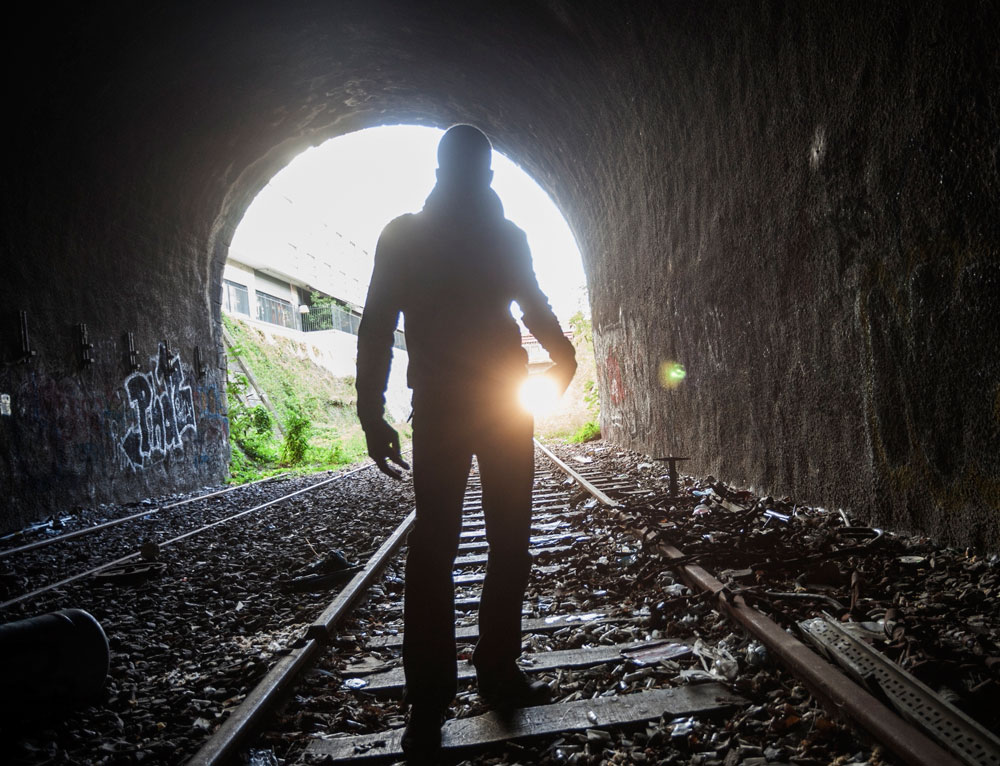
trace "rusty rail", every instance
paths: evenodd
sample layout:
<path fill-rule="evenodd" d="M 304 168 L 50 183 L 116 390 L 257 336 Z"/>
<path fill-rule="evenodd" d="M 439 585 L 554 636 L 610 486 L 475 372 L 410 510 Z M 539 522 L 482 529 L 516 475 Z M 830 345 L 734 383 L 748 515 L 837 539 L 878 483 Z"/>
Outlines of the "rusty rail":
<path fill-rule="evenodd" d="M 772 620 L 746 604 L 742 597 L 732 595 L 724 584 L 697 563 L 677 564 L 677 570 L 690 587 L 710 594 L 719 610 L 737 622 L 763 643 L 832 710 L 851 721 L 887 747 L 897 756 L 912 766 L 961 766 L 961 762 L 918 729 L 909 724 Z M 541 451 L 604 504 L 619 510 L 621 505 L 590 489 L 593 485 L 535 440 Z M 662 542 L 659 547 L 663 554 L 673 560 L 687 560 L 685 553 L 671 545 Z"/>
<path fill-rule="evenodd" d="M 286 477 L 290 474 L 286 472 L 250 482 L 233 486 L 147 510 L 53 537 L 0 551 L 0 559 L 19 553 L 25 552 L 53 544 L 67 541 L 133 520 L 146 517 L 165 510 L 223 495 L 238 489 L 271 481 L 278 478 Z"/>
<path fill-rule="evenodd" d="M 745 628 L 763 643 L 830 708 L 855 723 L 907 763 L 916 766 L 960 766 L 960 762 L 919 730 L 906 722 L 865 690 L 856 684 L 769 618 L 746 604 L 742 597 L 731 595 L 724 584 L 699 565 L 691 563 L 676 567 L 688 585 L 711 594 L 718 608 Z M 659 549 L 670 559 L 684 559 L 684 554 L 674 546 L 661 544 Z"/>
<path fill-rule="evenodd" d="M 711 594 L 719 610 L 742 625 L 757 638 L 829 707 L 867 732 L 907 763 L 917 766 L 957 766 L 960 762 L 917 729 L 904 721 L 769 618 L 750 607 L 740 597 L 732 595 L 722 583 L 699 565 L 678 563 L 677 570 L 691 587 Z M 339 622 L 349 611 L 399 548 L 415 517 L 415 512 L 409 515 L 348 585 L 310 626 L 304 635 L 272 669 L 187 764 L 191 766 L 215 766 L 231 761 L 251 741 L 275 703 L 285 696 L 299 674 L 309 666 L 329 640 Z M 536 441 L 541 452 L 603 504 L 619 512 L 623 507 Z M 667 558 L 678 561 L 686 558 L 680 550 L 663 542 L 659 548 Z"/>
<path fill-rule="evenodd" d="M 198 528 L 158 543 L 161 547 L 172 544 L 201 533 L 212 528 L 255 512 L 278 504 L 297 496 L 341 480 L 360 471 L 373 467 L 373 462 L 359 468 L 323 480 L 304 488 L 206 524 Z M 0 610 L 35 597 L 83 578 L 93 575 L 117 565 L 139 558 L 141 552 L 133 552 L 122 557 L 68 577 L 0 603 Z"/>
<path fill-rule="evenodd" d="M 214 766 L 227 762 L 236 756 L 255 734 L 275 703 L 280 700 L 299 674 L 310 665 L 315 656 L 328 641 L 336 626 L 363 594 L 402 544 L 415 519 L 415 510 L 410 513 L 368 561 L 363 570 L 358 573 L 311 625 L 297 646 L 278 662 L 192 758 L 187 762 L 188 766 Z"/>
<path fill-rule="evenodd" d="M 534 439 L 535 445 L 548 459 L 554 463 L 578 483 L 601 503 L 612 508 L 622 508 L 621 504 L 611 498 L 588 480 L 565 463 L 538 441 L 538 439 Z"/>

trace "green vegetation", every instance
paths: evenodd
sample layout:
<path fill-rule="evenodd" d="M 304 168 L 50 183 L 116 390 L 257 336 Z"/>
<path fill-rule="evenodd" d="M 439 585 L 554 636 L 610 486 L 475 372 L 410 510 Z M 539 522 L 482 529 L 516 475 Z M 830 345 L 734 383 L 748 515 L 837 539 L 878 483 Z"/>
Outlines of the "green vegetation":
<path fill-rule="evenodd" d="M 578 311 L 569 318 L 568 322 L 574 334 L 574 341 L 577 346 L 586 346 L 593 354 L 593 331 L 591 319 L 584 317 L 582 311 Z"/>
<path fill-rule="evenodd" d="M 231 439 L 230 482 L 240 483 L 291 470 L 304 473 L 334 469 L 363 460 L 367 453 L 364 436 L 355 414 L 354 377 L 335 377 L 314 362 L 305 343 L 277 335 L 269 336 L 247 323 L 224 315 L 224 325 L 234 343 L 228 350 L 230 357 L 237 357 L 250 371 L 273 408 L 273 413 L 264 403 L 251 404 L 253 391 L 246 374 L 231 371 L 227 391 Z"/>
<path fill-rule="evenodd" d="M 273 462 L 276 458 L 272 416 L 262 403 L 251 407 L 246 404 L 249 383 L 245 375 L 238 375 L 227 383 L 227 397 L 229 401 L 229 416 L 231 440 L 239 445 L 240 451 L 250 460 L 258 462 Z"/>
<path fill-rule="evenodd" d="M 302 463 L 309 445 L 308 440 L 311 429 L 311 421 L 294 411 L 286 425 L 286 430 L 282 450 L 282 462 L 286 465 L 294 465 Z"/>
<path fill-rule="evenodd" d="M 355 412 L 356 396 L 353 376 L 335 377 L 312 360 L 307 343 L 265 333 L 249 323 L 223 315 L 224 324 L 233 344 L 227 352 L 248 368 L 270 406 L 258 402 L 248 377 L 232 365 L 227 390 L 231 441 L 230 482 L 240 483 L 291 470 L 304 473 L 334 469 L 363 460 L 368 450 Z M 568 321 L 573 330 L 579 370 L 556 413 L 536 420 L 536 431 L 543 440 L 561 440 L 577 443 L 599 438 L 599 403 L 591 321 L 578 312 Z M 409 424 L 394 424 L 405 443 L 412 436 Z"/>
<path fill-rule="evenodd" d="M 582 426 L 567 439 L 568 443 L 581 443 L 599 439 L 601 436 L 600 427 L 598 423 L 594 421 L 590 421 Z"/>

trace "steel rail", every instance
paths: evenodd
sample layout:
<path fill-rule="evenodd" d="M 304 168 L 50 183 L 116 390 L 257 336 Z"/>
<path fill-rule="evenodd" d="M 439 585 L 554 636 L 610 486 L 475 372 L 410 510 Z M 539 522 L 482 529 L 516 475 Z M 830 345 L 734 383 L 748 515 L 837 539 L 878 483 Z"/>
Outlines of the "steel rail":
<path fill-rule="evenodd" d="M 909 724 L 768 617 L 749 606 L 740 596 L 732 594 L 722 582 L 696 563 L 677 564 L 677 570 L 692 589 L 704 591 L 713 597 L 718 609 L 737 622 L 769 648 L 790 670 L 835 711 L 855 723 L 911 766 L 961 766 L 961 762 L 914 726 Z M 540 450 L 603 503 L 617 510 L 623 506 L 615 502 L 607 503 L 600 494 L 590 491 L 591 484 L 535 440 Z M 660 543 L 659 550 L 670 559 L 679 561 L 688 559 L 681 550 L 666 543 Z"/>
<path fill-rule="evenodd" d="M 282 496 L 207 524 L 159 543 L 161 547 L 169 545 L 199 534 L 212 528 L 252 513 L 275 505 L 297 496 L 314 490 L 334 482 L 339 481 L 363 470 L 373 467 L 372 463 L 342 474 L 337 475 Z M 127 555 L 77 574 L 1 603 L 0 610 L 35 597 L 83 578 L 137 558 L 141 555 L 139 551 Z"/>
<path fill-rule="evenodd" d="M 597 499 L 603 504 L 612 508 L 621 508 L 622 504 L 614 500 L 577 472 L 559 458 L 550 450 L 543 445 L 535 437 L 534 442 L 537 448 L 541 451 L 554 463 L 584 488 L 589 493 Z"/>
<path fill-rule="evenodd" d="M 273 706 L 282 699 L 298 675 L 309 666 L 320 649 L 328 644 L 339 623 L 357 603 L 401 546 L 414 522 L 416 513 L 414 509 L 400 524 L 369 560 L 364 567 L 333 600 L 307 629 L 299 644 L 269 670 L 265 676 L 186 764 L 186 766 L 220 766 L 235 758 L 257 733 Z"/>
<path fill-rule="evenodd" d="M 290 475 L 286 472 L 251 482 L 230 487 L 220 490 L 179 501 L 124 517 L 53 537 L 5 550 L 0 551 L 0 559 L 19 553 L 25 552 L 53 544 L 69 540 L 92 533 L 123 523 L 155 514 L 161 511 L 223 495 L 238 489 L 259 484 Z"/>
<path fill-rule="evenodd" d="M 373 555 L 365 566 L 324 610 L 307 630 L 298 647 L 294 648 L 274 666 L 188 762 L 188 766 L 217 766 L 233 759 L 255 734 L 275 703 L 281 700 L 300 672 L 310 666 L 312 659 L 328 642 L 337 625 L 368 589 L 372 582 L 398 550 L 415 521 L 415 510 L 411 512 Z"/>
<path fill-rule="evenodd" d="M 962 763 L 915 727 L 906 722 L 864 689 L 855 683 L 768 617 L 749 606 L 742 597 L 730 593 L 724 584 L 699 565 L 691 563 L 677 566 L 683 578 L 692 586 L 712 595 L 718 608 L 760 640 L 799 678 L 819 697 L 838 713 L 850 719 L 907 763 L 916 766 L 958 766 Z M 661 543 L 659 548 L 669 559 L 684 559 L 684 554 L 672 545 Z"/>

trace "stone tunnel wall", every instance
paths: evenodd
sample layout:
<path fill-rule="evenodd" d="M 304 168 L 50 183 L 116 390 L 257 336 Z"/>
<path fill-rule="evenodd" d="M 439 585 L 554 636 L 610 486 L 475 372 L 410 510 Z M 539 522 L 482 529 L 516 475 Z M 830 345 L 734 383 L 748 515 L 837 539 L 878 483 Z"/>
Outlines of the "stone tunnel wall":
<path fill-rule="evenodd" d="M 0 392 L 10 395 L 10 415 L 0 414 L 0 490 L 6 498 L 0 528 L 82 504 L 190 489 L 223 478 L 228 452 L 218 317 L 221 268 L 232 232 L 256 191 L 301 149 L 335 135 L 376 124 L 475 122 L 543 184 L 565 212 L 583 251 L 591 291 L 606 437 L 652 454 L 685 454 L 691 470 L 817 504 L 850 507 L 872 522 L 1000 546 L 1000 402 L 997 324 L 997 14 L 995 4 L 872 4 L 517 1 L 485 4 L 391 0 L 246 3 L 109 4 L 40 16 L 6 30 L 5 57 L 18 118 L 4 124 L 11 163 L 1 182 L 4 278 L 0 283 Z M 687 378 L 673 388 L 659 382 L 663 363 L 683 364 Z M 33 358 L 22 362 L 17 313 L 26 310 Z M 84 363 L 77 324 L 86 323 L 95 362 Z"/>
<path fill-rule="evenodd" d="M 554 108 L 540 105 L 540 94 L 568 81 L 566 34 L 543 5 L 513 3 L 481 8 L 463 3 L 261 1 L 204 3 L 180 1 L 167 4 L 108 3 L 97 9 L 73 6 L 55 14 L 45 7 L 5 30 L 3 54 L 9 81 L 8 103 L 18 106 L 18 119 L 4 122 L 5 146 L 13 149 L 0 184 L 4 272 L 0 281 L 0 392 L 9 404 L 0 415 L 0 531 L 94 502 L 131 500 L 220 482 L 226 474 L 229 453 L 220 322 L 221 276 L 229 241 L 247 206 L 270 177 L 305 148 L 351 130 L 400 122 L 446 126 L 462 119 L 484 125 L 509 152 L 521 142 L 542 158 L 549 150 L 532 141 L 535 121 L 557 120 Z M 559 176 L 566 154 L 556 151 L 539 173 Z M 20 311 L 26 312 L 31 357 L 24 358 L 19 328 Z M 91 349 L 82 349 L 79 324 L 85 324 Z"/>
<path fill-rule="evenodd" d="M 597 178 L 608 214 L 591 248 L 589 265 L 606 436 L 652 454 L 691 456 L 688 469 L 813 504 L 850 508 L 872 523 L 932 533 L 961 544 L 1000 545 L 1000 350 L 998 238 L 998 17 L 994 4 L 910 6 L 777 3 L 676 14 L 630 26 L 629 56 L 617 62 L 604 111 L 616 114 L 602 137 L 611 171 Z M 663 364 L 681 363 L 687 375 L 681 384 L 661 378 Z"/>

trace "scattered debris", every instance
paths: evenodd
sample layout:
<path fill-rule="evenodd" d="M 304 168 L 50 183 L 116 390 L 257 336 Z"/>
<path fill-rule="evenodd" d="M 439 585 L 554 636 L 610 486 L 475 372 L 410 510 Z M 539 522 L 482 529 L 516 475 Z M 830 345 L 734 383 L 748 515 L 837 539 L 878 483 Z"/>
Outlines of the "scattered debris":
<path fill-rule="evenodd" d="M 93 575 L 94 579 L 100 583 L 111 583 L 117 585 L 135 585 L 144 583 L 153 578 L 161 576 L 167 569 L 166 563 L 151 560 L 144 560 L 140 561 L 129 561 L 120 563 L 97 572 Z"/>
<path fill-rule="evenodd" d="M 4 620 L 37 615 L 73 602 L 99 618 L 111 647 L 110 671 L 101 702 L 40 726 L 9 729 L 0 721 L 6 762 L 21 764 L 181 763 L 189 759 L 286 649 L 301 637 L 306 626 L 331 598 L 329 589 L 319 593 L 282 592 L 274 584 L 315 556 L 303 535 L 320 551 L 339 550 L 346 561 L 362 561 L 413 507 L 411 489 L 371 470 L 275 507 L 274 511 L 252 514 L 167 547 L 158 547 L 156 560 L 132 559 L 128 564 L 75 582 L 5 610 Z M 170 538 L 214 520 L 314 483 L 317 477 L 292 477 L 236 489 L 225 495 L 171 509 L 62 544 L 48 546 L 0 561 L 0 592 L 8 598 L 68 575 L 140 550 L 143 544 Z M 135 506 L 104 505 L 73 518 L 66 528 L 75 529 L 135 513 Z M 335 679 L 318 675 L 332 690 L 340 687 L 340 674 Z M 20 535 L 5 542 L 12 547 L 34 539 Z M 153 507 L 165 506 L 177 496 L 143 504 Z"/>
<path fill-rule="evenodd" d="M 787 628 L 827 614 L 989 731 L 1000 731 L 1000 557 L 941 547 L 928 540 L 854 526 L 843 512 L 811 507 L 789 497 L 759 497 L 710 477 L 675 476 L 677 492 L 669 493 L 669 475 L 638 466 L 650 459 L 600 442 L 559 449 L 561 457 L 612 486 L 623 508 L 613 515 L 545 464 L 537 487 L 566 499 L 548 510 L 534 534 L 566 534 L 564 551 L 536 563 L 525 604 L 525 655 L 640 644 L 601 665 L 538 671 L 558 703 L 588 703 L 608 697 L 721 683 L 750 702 L 725 714 L 669 715 L 632 728 L 606 730 L 593 704 L 580 730 L 522 743 L 500 743 L 468 764 L 556 764 L 645 763 L 747 766 L 766 763 L 827 764 L 892 764 L 891 758 L 862 742 L 818 705 L 799 682 L 773 663 L 765 647 L 746 636 L 679 580 L 676 561 L 667 561 L 657 546 L 668 541 L 718 576 L 731 590 Z M 43 731 L 3 732 L 18 763 L 174 762 L 188 758 L 331 597 L 329 592 L 281 591 L 273 583 L 342 573 L 329 552 L 338 550 L 345 563 L 364 561 L 380 542 L 371 530 L 391 530 L 413 505 L 404 487 L 371 471 L 350 487 L 336 485 L 283 508 L 158 551 L 161 575 L 123 590 L 94 577 L 48 594 L 9 617 L 39 613 L 67 598 L 100 616 L 113 651 L 106 701 Z M 403 567 L 393 564 L 280 713 L 277 726 L 253 747 L 267 765 L 296 762 L 313 739 L 372 734 L 372 751 L 406 720 L 398 699 L 377 700 L 365 689 L 350 689 L 350 669 L 398 666 Z M 54 545 L 18 561 L 0 561 L 0 591 L 13 595 L 30 589 L 32 579 L 66 572 L 99 553 L 104 561 L 137 550 L 144 540 L 165 539 L 235 507 L 261 501 L 303 479 L 289 479 L 275 486 L 247 487 L 244 494 L 186 507 L 183 513 L 142 520 L 67 552 Z M 485 714 L 473 680 L 463 681 L 448 718 L 460 721 Z M 461 662 L 470 659 L 475 636 L 476 611 L 458 613 Z M 130 508 L 104 506 L 66 520 L 67 528 L 130 513 Z M 470 599 L 485 565 L 464 569 L 456 597 Z M 22 534 L 0 545 L 24 542 Z"/>

